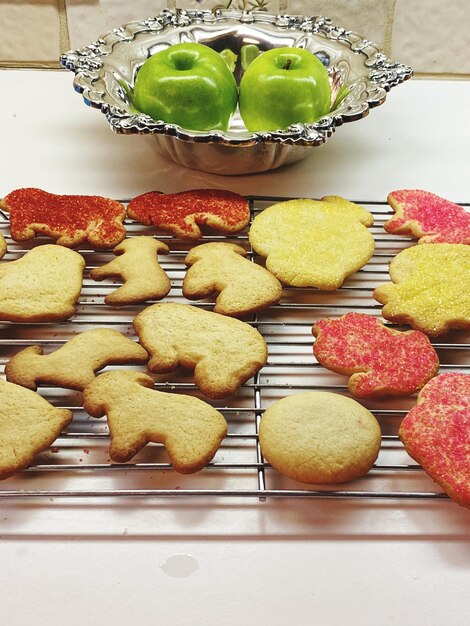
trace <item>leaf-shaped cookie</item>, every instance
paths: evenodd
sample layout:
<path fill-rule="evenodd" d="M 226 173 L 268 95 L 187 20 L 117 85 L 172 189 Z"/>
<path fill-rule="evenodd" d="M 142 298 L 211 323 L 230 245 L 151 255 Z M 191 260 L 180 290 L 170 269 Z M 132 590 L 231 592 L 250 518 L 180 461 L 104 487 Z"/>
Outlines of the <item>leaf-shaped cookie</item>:
<path fill-rule="evenodd" d="M 31 346 L 21 351 L 11 358 L 5 368 L 7 380 L 35 390 L 38 383 L 48 384 L 73 389 L 81 390 L 95 378 L 95 372 L 111 364 L 146 363 L 148 359 L 148 353 L 137 343 L 116 330 L 108 328 L 96 328 L 81 333 L 75 336 L 54 352 L 44 355 L 41 346 Z"/>
<path fill-rule="evenodd" d="M 226 190 L 210 189 L 197 189 L 167 195 L 157 191 L 146 193 L 136 197 L 129 203 L 127 211 L 129 217 L 134 219 L 145 225 L 153 225 L 182 239 L 198 239 L 202 234 L 199 226 L 206 225 L 222 233 L 231 233 L 240 232 L 250 221 L 250 212 L 248 202 L 243 196 Z"/>
<path fill-rule="evenodd" d="M 170 303 L 152 305 L 143 310 L 134 320 L 134 326 L 141 343 L 151 356 L 148 366 L 149 371 L 161 373 L 174 371 L 179 365 L 194 370 L 195 383 L 205 395 L 211 398 L 224 398 L 236 392 L 238 388 L 265 365 L 267 358 L 267 346 L 260 333 L 248 324 L 236 319 L 200 309 L 190 305 Z"/>
<path fill-rule="evenodd" d="M 219 294 L 215 302 L 214 312 L 235 317 L 261 310 L 279 301 L 282 294 L 282 287 L 278 280 L 269 272 L 262 267 L 246 259 L 246 251 L 238 245 L 217 242 L 200 245 L 193 248 L 186 257 L 185 261 L 190 267 L 186 274 L 183 284 L 183 293 L 186 298 L 191 299 L 205 298 L 215 292 Z"/>
<path fill-rule="evenodd" d="M 348 386 L 351 393 L 357 397 L 368 397 L 388 395 L 408 395 L 414 393 L 423 387 L 425 383 L 437 373 L 439 366 L 438 357 L 427 336 L 419 331 L 409 331 L 403 332 L 385 327 L 380 320 L 373 316 L 355 313 L 349 313 L 337 320 L 329 319 L 321 320 L 314 325 L 312 331 L 315 336 L 314 353 L 319 363 L 333 371 L 350 376 Z"/>
<path fill-rule="evenodd" d="M 430 477 L 440 485 L 448 495 L 460 505 L 470 508 L 470 375 L 461 373 L 446 373 L 433 378 L 420 392 L 417 405 L 409 412 L 400 425 L 399 436 L 403 442 L 407 451 L 423 468 Z"/>
<path fill-rule="evenodd" d="M 4 479 L 30 465 L 36 455 L 50 446 L 72 419 L 72 411 L 56 408 L 35 392 L 0 379 L 0 479 Z"/>
<path fill-rule="evenodd" d="M 57 239 L 57 244 L 69 247 L 76 246 L 87 241 L 95 248 L 112 248 L 125 238 L 125 231 L 123 224 L 126 211 L 125 206 L 114 200 L 98 196 L 72 195 L 58 195 L 34 188 L 23 188 L 12 191 L 0 201 L 0 207 L 9 212 L 11 235 L 16 242 L 32 239 L 38 234 L 44 234 Z"/>
<path fill-rule="evenodd" d="M 362 207 L 337 196 L 328 196 L 319 201 L 307 199 L 286 201 L 270 206 L 255 217 L 249 232 L 249 240 L 256 252 L 266 258 L 266 267 L 284 284 L 302 287 L 315 287 L 325 290 L 333 290 L 340 287 L 345 278 L 365 265 L 374 252 L 374 238 L 366 228 L 373 224 L 373 216 Z"/>
<path fill-rule="evenodd" d="M 101 374 L 84 390 L 84 407 L 93 417 L 100 417 L 106 414 L 111 438 L 110 457 L 117 462 L 125 462 L 129 460 L 149 442 L 163 443 L 168 453 L 175 470 L 182 473 L 192 473 L 198 471 L 212 459 L 227 431 L 227 425 L 225 419 L 216 409 L 199 399 L 191 396 L 159 392 L 153 389 L 154 380 L 146 374 L 130 371 L 114 371 Z"/>
<path fill-rule="evenodd" d="M 470 246 L 462 244 L 434 244 L 409 247 L 399 253 L 391 262 L 389 272 L 394 284 L 388 283 L 378 286 L 374 292 L 374 297 L 384 305 L 382 312 L 384 318 L 400 323 L 407 323 L 431 336 L 438 336 L 452 329 L 461 329 L 470 328 Z"/>
<path fill-rule="evenodd" d="M 455 243 L 470 244 L 470 213 L 460 206 L 434 194 L 421 190 L 410 190 L 406 189 L 392 192 L 388 195 L 388 202 L 396 214 L 393 218 L 384 224 L 385 230 L 392 233 L 411 235 L 419 239 L 418 243 Z"/>
<path fill-rule="evenodd" d="M 65 320 L 74 314 L 76 310 L 75 305 L 80 293 L 85 262 L 82 256 L 76 252 L 62 247 L 48 244 L 35 247 L 16 261 L 4 262 L 0 265 L 0 319 L 16 322 L 48 322 Z"/>

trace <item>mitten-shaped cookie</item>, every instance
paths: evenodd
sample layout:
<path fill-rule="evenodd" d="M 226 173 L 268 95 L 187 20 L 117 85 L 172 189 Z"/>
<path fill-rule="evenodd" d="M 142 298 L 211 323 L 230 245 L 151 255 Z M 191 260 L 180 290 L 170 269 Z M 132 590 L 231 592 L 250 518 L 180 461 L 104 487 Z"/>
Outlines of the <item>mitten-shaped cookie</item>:
<path fill-rule="evenodd" d="M 439 363 L 438 357 L 427 336 L 419 331 L 409 331 L 403 332 L 388 328 L 378 319 L 373 316 L 355 313 L 349 313 L 339 319 L 324 319 L 315 324 L 312 331 L 315 336 L 314 353 L 319 363 L 333 371 L 350 376 L 348 386 L 351 393 L 357 397 L 368 397 L 388 395 L 409 395 L 421 389 L 428 380 L 438 373 Z"/>
<path fill-rule="evenodd" d="M 189 299 L 197 299 L 209 296 L 214 292 L 219 294 L 215 303 L 214 312 L 236 317 L 255 312 L 268 307 L 279 301 L 282 294 L 282 287 L 279 281 L 269 272 L 260 266 L 246 259 L 246 251 L 238 245 L 227 243 L 208 243 L 193 248 L 186 257 L 186 263 L 189 267 L 183 282 L 183 295 Z"/>
<path fill-rule="evenodd" d="M 383 225 L 385 230 L 391 233 L 410 235 L 419 239 L 418 243 L 455 243 L 470 244 L 470 213 L 460 206 L 429 192 L 421 190 L 399 190 L 389 193 L 387 200 L 396 213 L 394 217 Z"/>
<path fill-rule="evenodd" d="M 196 473 L 212 459 L 226 434 L 227 425 L 223 416 L 211 406 L 197 398 L 180 394 L 163 393 L 152 389 L 154 381 L 146 374 L 130 371 L 115 371 L 101 374 L 84 390 L 84 409 L 96 418 L 106 414 L 111 438 L 110 457 L 117 462 L 125 462 L 129 460 L 149 442 L 163 443 L 175 470 L 181 473 Z"/>
<path fill-rule="evenodd" d="M 394 322 L 408 323 L 414 328 L 422 331 L 431 336 L 438 336 L 452 329 L 461 329 L 470 328 L 470 246 L 462 244 L 443 244 L 413 246 L 399 253 L 391 262 L 389 271 L 393 284 L 389 283 L 378 286 L 374 292 L 375 299 L 385 305 L 382 311 L 383 317 Z"/>

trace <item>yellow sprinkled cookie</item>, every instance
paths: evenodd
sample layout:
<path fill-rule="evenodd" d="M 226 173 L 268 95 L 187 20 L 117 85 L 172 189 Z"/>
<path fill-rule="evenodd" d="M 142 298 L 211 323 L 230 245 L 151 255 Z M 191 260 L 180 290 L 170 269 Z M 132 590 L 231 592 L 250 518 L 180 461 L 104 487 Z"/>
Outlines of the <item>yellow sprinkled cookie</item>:
<path fill-rule="evenodd" d="M 302 287 L 315 287 L 325 290 L 333 290 L 340 287 L 345 278 L 365 265 L 374 253 L 374 240 L 367 228 L 373 224 L 373 216 L 362 207 L 338 196 L 326 196 L 320 201 L 308 199 L 292 200 L 276 204 L 259 213 L 254 220 L 249 233 L 249 240 L 255 251 L 266 259 L 266 267 L 284 284 Z"/>
<path fill-rule="evenodd" d="M 394 284 L 389 283 L 381 285 L 374 290 L 374 297 L 384 305 L 382 313 L 383 317 L 391 321 L 410 324 L 413 328 L 421 330 L 431 336 L 438 336 L 452 329 L 463 329 L 470 328 L 470 246 L 463 244 L 444 244 L 439 244 L 415 246 L 404 250 L 395 257 L 390 266 L 390 276 Z"/>

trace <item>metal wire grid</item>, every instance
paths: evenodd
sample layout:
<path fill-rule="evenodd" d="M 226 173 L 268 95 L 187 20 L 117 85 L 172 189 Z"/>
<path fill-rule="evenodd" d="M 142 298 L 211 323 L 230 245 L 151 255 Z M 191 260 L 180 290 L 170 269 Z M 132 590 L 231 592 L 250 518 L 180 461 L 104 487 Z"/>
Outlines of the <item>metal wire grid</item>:
<path fill-rule="evenodd" d="M 105 421 L 92 420 L 81 407 L 81 393 L 49 387 L 41 387 L 38 392 L 53 404 L 74 411 L 74 420 L 49 450 L 38 456 L 31 467 L 1 483 L 0 497 L 16 498 L 37 497 L 198 496 L 268 497 L 448 499 L 406 453 L 397 436 L 399 422 L 415 402 L 415 398 L 391 398 L 363 402 L 381 423 L 383 435 L 380 456 L 368 475 L 351 483 L 332 487 L 302 485 L 282 476 L 265 462 L 258 441 L 259 424 L 264 411 L 270 403 L 288 394 L 311 390 L 326 390 L 348 395 L 347 378 L 327 371 L 313 357 L 311 327 L 318 319 L 341 316 L 349 311 L 359 311 L 380 316 L 381 305 L 372 299 L 373 287 L 389 280 L 388 264 L 400 250 L 414 243 L 409 239 L 388 234 L 382 227 L 392 212 L 385 202 L 358 202 L 374 214 L 372 231 L 376 242 L 375 256 L 336 292 L 324 292 L 314 289 L 284 287 L 281 303 L 246 320 L 260 331 L 268 343 L 269 355 L 268 364 L 231 399 L 212 403 L 227 419 L 229 432 L 214 460 L 196 475 L 182 476 L 173 471 L 162 445 L 150 444 L 128 464 L 113 464 L 107 456 L 109 437 Z M 98 326 L 110 326 L 135 339 L 131 321 L 143 307 L 127 307 L 117 310 L 104 304 L 104 296 L 117 287 L 118 281 L 93 282 L 89 277 L 89 270 L 113 259 L 112 253 L 80 249 L 87 263 L 77 315 L 62 324 L 20 324 L 0 323 L 0 374 L 4 376 L 4 365 L 13 354 L 31 344 L 40 344 L 47 353 L 62 345 L 76 333 Z M 172 283 L 168 301 L 187 302 L 181 294 L 185 268 L 184 259 L 192 245 L 127 220 L 128 237 L 152 233 L 169 243 L 172 252 L 159 258 Z M 455 370 L 469 372 L 470 334 L 454 332 L 433 343 L 441 360 L 440 371 Z M 155 387 L 161 390 L 192 394 L 205 400 L 193 383 L 191 372 L 180 371 L 167 376 L 155 376 Z M 10 239 L 7 215 L 0 211 L 0 228 L 9 246 L 5 261 L 17 258 L 47 239 L 19 245 Z M 262 262 L 253 251 L 245 232 L 235 237 L 206 235 L 194 245 L 210 241 L 230 241 L 244 246 L 252 262 Z M 252 217 L 272 203 L 290 198 L 249 196 Z M 212 300 L 189 303 L 211 311 Z"/>

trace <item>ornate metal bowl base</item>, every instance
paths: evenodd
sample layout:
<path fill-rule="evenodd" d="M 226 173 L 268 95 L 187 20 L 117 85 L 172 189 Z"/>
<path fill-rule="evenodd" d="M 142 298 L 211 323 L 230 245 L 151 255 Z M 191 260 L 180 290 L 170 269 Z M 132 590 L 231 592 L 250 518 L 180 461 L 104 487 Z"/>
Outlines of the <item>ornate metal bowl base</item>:
<path fill-rule="evenodd" d="M 217 174 L 232 175 L 266 171 L 297 161 L 308 155 L 313 147 L 323 144 L 341 124 L 361 119 L 374 107 L 385 102 L 387 90 L 412 76 L 411 68 L 387 59 L 376 45 L 357 34 L 339 27 L 325 17 L 277 16 L 261 12 L 215 11 L 164 11 L 158 16 L 142 21 L 132 22 L 112 31 L 83 49 L 66 53 L 61 58 L 62 65 L 75 73 L 74 88 L 81 93 L 86 104 L 100 109 L 105 115 L 112 129 L 117 133 L 154 135 L 160 152 L 184 166 Z M 239 115 L 235 115 L 228 131 L 193 131 L 152 119 L 134 109 L 129 98 L 139 68 L 152 54 L 171 45 L 189 41 L 197 41 L 220 51 L 228 48 L 238 55 L 242 46 L 254 42 L 262 51 L 283 46 L 306 48 L 317 55 L 328 69 L 332 86 L 333 102 L 340 85 L 347 84 L 351 92 L 329 114 L 312 124 L 294 124 L 287 129 L 274 132 L 248 132 Z M 242 71 L 238 61 L 234 76 L 240 79 Z"/>

